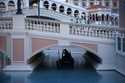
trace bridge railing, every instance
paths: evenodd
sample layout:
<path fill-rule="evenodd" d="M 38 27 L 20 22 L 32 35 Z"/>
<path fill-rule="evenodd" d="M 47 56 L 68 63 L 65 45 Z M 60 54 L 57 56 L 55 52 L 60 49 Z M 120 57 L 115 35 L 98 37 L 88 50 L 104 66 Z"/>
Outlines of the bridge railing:
<path fill-rule="evenodd" d="M 56 33 L 60 33 L 60 23 L 56 21 L 50 21 L 43 19 L 45 20 L 41 19 L 31 18 L 26 18 L 25 21 L 25 28 L 28 30 L 34 30 L 42 32 L 49 32 Z"/>
<path fill-rule="evenodd" d="M 25 21 L 25 28 L 28 30 L 43 32 L 49 33 L 48 32 L 54 33 L 58 33 L 59 35 L 70 36 L 84 36 L 98 38 L 102 38 L 111 39 L 115 38 L 116 34 L 116 31 L 117 27 L 105 26 L 99 26 L 87 24 L 81 24 L 83 25 L 79 24 L 63 23 L 59 21 L 41 20 L 43 19 L 33 18 L 26 18 Z"/>
<path fill-rule="evenodd" d="M 13 18 L 11 17 L 0 17 L 0 32 L 8 31 L 13 29 Z"/>
<path fill-rule="evenodd" d="M 110 39 L 115 37 L 116 33 L 116 28 L 118 27 L 104 26 L 90 25 L 91 24 L 82 25 L 70 24 L 70 32 L 68 32 L 72 35 L 88 36 L 91 37 L 97 37 Z"/>
<path fill-rule="evenodd" d="M 116 42 L 115 40 L 116 46 L 116 55 L 125 56 L 125 29 L 124 28 L 120 28 L 118 29 L 116 35 L 117 33 L 116 38 Z"/>

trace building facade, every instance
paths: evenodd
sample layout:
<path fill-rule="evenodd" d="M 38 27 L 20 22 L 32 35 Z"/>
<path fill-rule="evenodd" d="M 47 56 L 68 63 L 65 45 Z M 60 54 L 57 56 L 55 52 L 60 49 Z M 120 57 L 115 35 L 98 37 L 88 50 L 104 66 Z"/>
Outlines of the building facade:
<path fill-rule="evenodd" d="M 112 12 L 118 12 L 119 10 L 119 0 L 66 0 L 66 2 L 72 4 L 86 8 L 84 7 L 90 7 L 90 6 L 98 4 L 106 7 L 112 9 Z"/>

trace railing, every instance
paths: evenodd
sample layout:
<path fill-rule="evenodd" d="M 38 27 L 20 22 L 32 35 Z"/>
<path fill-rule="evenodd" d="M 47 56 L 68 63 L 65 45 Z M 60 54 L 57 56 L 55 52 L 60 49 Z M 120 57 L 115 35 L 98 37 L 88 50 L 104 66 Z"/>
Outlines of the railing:
<path fill-rule="evenodd" d="M 116 34 L 118 33 L 118 29 L 117 27 L 105 26 L 94 25 L 86 24 L 81 24 L 83 25 L 79 24 L 65 23 L 55 20 L 40 19 L 38 18 L 25 18 L 25 26 L 24 26 L 26 31 L 37 31 L 47 33 L 47 34 L 52 33 L 58 33 L 59 35 L 68 36 L 66 37 L 71 36 L 82 36 L 86 37 L 84 36 L 88 37 L 108 39 L 114 39 L 116 36 L 125 35 L 125 34 Z M 0 20 L 0 32 L 8 31 L 13 30 L 13 18 L 9 17 L 1 17 Z M 15 28 L 14 32 L 16 30 Z"/>
<path fill-rule="evenodd" d="M 125 29 L 124 28 L 120 28 L 119 30 L 118 28 L 116 35 L 117 33 L 116 38 L 116 55 L 125 56 Z"/>
<path fill-rule="evenodd" d="M 84 25 L 77 25 L 71 24 L 70 27 L 70 32 L 69 33 L 73 35 L 87 36 L 92 37 L 108 38 L 109 39 L 114 38 L 116 34 L 114 33 L 116 33 L 115 29 L 117 28 L 115 27 L 110 28 L 112 27 L 102 26 L 88 25 L 90 24 Z"/>
<path fill-rule="evenodd" d="M 12 30 L 13 28 L 13 18 L 11 17 L 0 17 L 0 31 L 8 30 Z"/>
<path fill-rule="evenodd" d="M 82 25 L 78 24 L 65 23 L 57 22 L 59 21 L 44 20 L 36 18 L 26 18 L 25 21 L 25 26 L 27 30 L 37 31 L 44 32 L 59 33 L 61 35 L 66 35 L 67 32 L 68 35 L 77 36 L 83 36 L 92 37 L 97 38 L 95 37 L 102 38 L 111 39 L 115 38 L 116 34 L 116 28 L 118 27 L 98 26 L 88 24 L 84 25 L 86 24 Z"/>
<path fill-rule="evenodd" d="M 48 32 L 59 33 L 60 31 L 60 23 L 56 21 L 52 21 L 48 20 L 50 21 L 43 19 L 45 20 L 41 19 L 31 18 L 26 18 L 25 21 L 25 26 L 27 30 L 34 30 L 42 32 Z"/>

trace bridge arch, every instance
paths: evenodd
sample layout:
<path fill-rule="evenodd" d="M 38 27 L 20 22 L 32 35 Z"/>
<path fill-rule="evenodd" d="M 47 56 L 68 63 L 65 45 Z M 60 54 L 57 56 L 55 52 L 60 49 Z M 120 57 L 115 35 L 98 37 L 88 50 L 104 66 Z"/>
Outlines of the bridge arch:
<path fill-rule="evenodd" d="M 75 43 L 73 42 L 69 45 L 67 46 L 72 46 L 79 47 L 87 51 L 94 53 L 96 55 L 98 55 L 97 51 L 97 47 L 96 46 L 90 47 L 89 46 L 93 44 L 88 45 L 90 44 L 84 43 Z M 46 49 L 48 49 L 55 46 L 59 46 L 58 43 L 59 42 L 54 42 L 52 43 L 47 45 L 43 47 L 39 48 L 34 51 L 32 49 L 32 53 L 31 57 L 42 51 Z M 65 49 L 65 44 L 64 47 Z M 51 40 L 50 39 L 50 41 L 51 41 Z M 63 45 L 62 44 L 62 46 L 63 46 Z"/>
<path fill-rule="evenodd" d="M 57 44 L 51 44 L 53 45 L 49 45 L 45 47 L 39 49 L 32 53 L 31 57 L 44 50 L 54 46 L 57 46 Z"/>
<path fill-rule="evenodd" d="M 72 46 L 81 48 L 85 50 L 86 51 L 88 51 L 98 56 L 98 55 L 97 51 L 90 48 L 89 47 L 78 44 L 73 43 L 70 45 L 67 46 Z M 32 55 L 27 59 L 31 59 L 29 58 L 44 50 L 47 49 L 57 46 L 60 46 L 57 44 L 51 44 L 49 45 L 48 45 L 44 47 L 40 48 L 37 50 L 33 52 L 32 51 Z M 64 48 L 68 47 L 64 45 Z"/>
<path fill-rule="evenodd" d="M 48 67 L 56 67 L 56 62 L 60 57 L 61 59 L 63 49 L 67 49 L 70 53 L 71 51 L 72 57 L 73 57 L 75 62 L 74 64 L 75 68 L 80 68 L 84 65 L 86 61 L 85 56 L 89 56 L 85 54 L 88 52 L 94 54 L 95 57 L 95 55 L 98 56 L 100 58 L 97 53 L 85 46 L 86 47 L 81 46 L 77 44 L 65 45 L 67 46 L 63 45 L 65 46 L 62 45 L 62 46 L 55 44 L 51 45 L 50 45 L 43 48 L 41 48 L 36 51 L 32 54 L 32 56 L 27 59 L 28 64 L 32 65 L 34 69 L 35 67 L 35 70 L 40 63 L 41 65 L 40 61 L 44 62 L 42 63 Z M 97 64 L 98 66 L 98 63 L 91 63 L 93 64 Z M 42 53 L 43 56 L 41 56 L 41 54 Z M 41 57 L 41 61 L 40 58 L 40 56 Z M 95 67 L 96 69 L 96 66 Z"/>

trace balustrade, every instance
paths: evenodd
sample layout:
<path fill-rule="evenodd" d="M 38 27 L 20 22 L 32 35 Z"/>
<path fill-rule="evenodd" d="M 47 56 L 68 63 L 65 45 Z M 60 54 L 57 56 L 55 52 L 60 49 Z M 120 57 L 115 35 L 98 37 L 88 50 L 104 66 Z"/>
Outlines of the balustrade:
<path fill-rule="evenodd" d="M 10 17 L 0 17 L 0 31 L 7 30 L 12 30 L 13 28 L 13 19 Z"/>
<path fill-rule="evenodd" d="M 25 25 L 26 29 L 30 30 L 34 30 L 43 32 L 47 32 L 60 33 L 60 23 L 56 21 L 45 20 L 44 18 L 44 20 L 35 18 L 26 18 L 25 21 Z"/>
<path fill-rule="evenodd" d="M 115 38 L 116 35 L 120 35 L 116 33 L 116 27 L 104 26 L 99 26 L 87 24 L 82 25 L 78 24 L 65 23 L 57 22 L 59 21 L 50 20 L 35 18 L 25 18 L 25 29 L 28 31 L 37 31 L 44 32 L 57 33 L 61 34 L 60 35 L 65 35 L 64 31 L 65 32 L 66 30 L 68 34 L 69 35 L 76 36 L 74 35 L 79 36 L 95 37 L 111 39 Z M 1 32 L 3 30 L 8 30 L 13 29 L 13 22 L 12 18 L 8 17 L 4 18 L 6 17 L 2 18 L 4 17 L 0 18 L 0 28 Z M 65 30 L 63 29 L 61 28 L 65 28 Z M 62 33 L 63 31 L 63 34 L 62 34 L 59 33 Z M 66 29 L 67 27 L 67 30 Z"/>
<path fill-rule="evenodd" d="M 82 25 L 76 25 L 72 24 L 71 26 L 70 24 L 70 30 L 69 34 L 74 35 L 87 36 L 91 37 L 95 37 L 108 38 L 114 38 L 115 36 L 115 28 L 106 27 L 108 28 L 103 27 L 105 28 L 98 26 L 84 25 L 80 26 Z"/>

